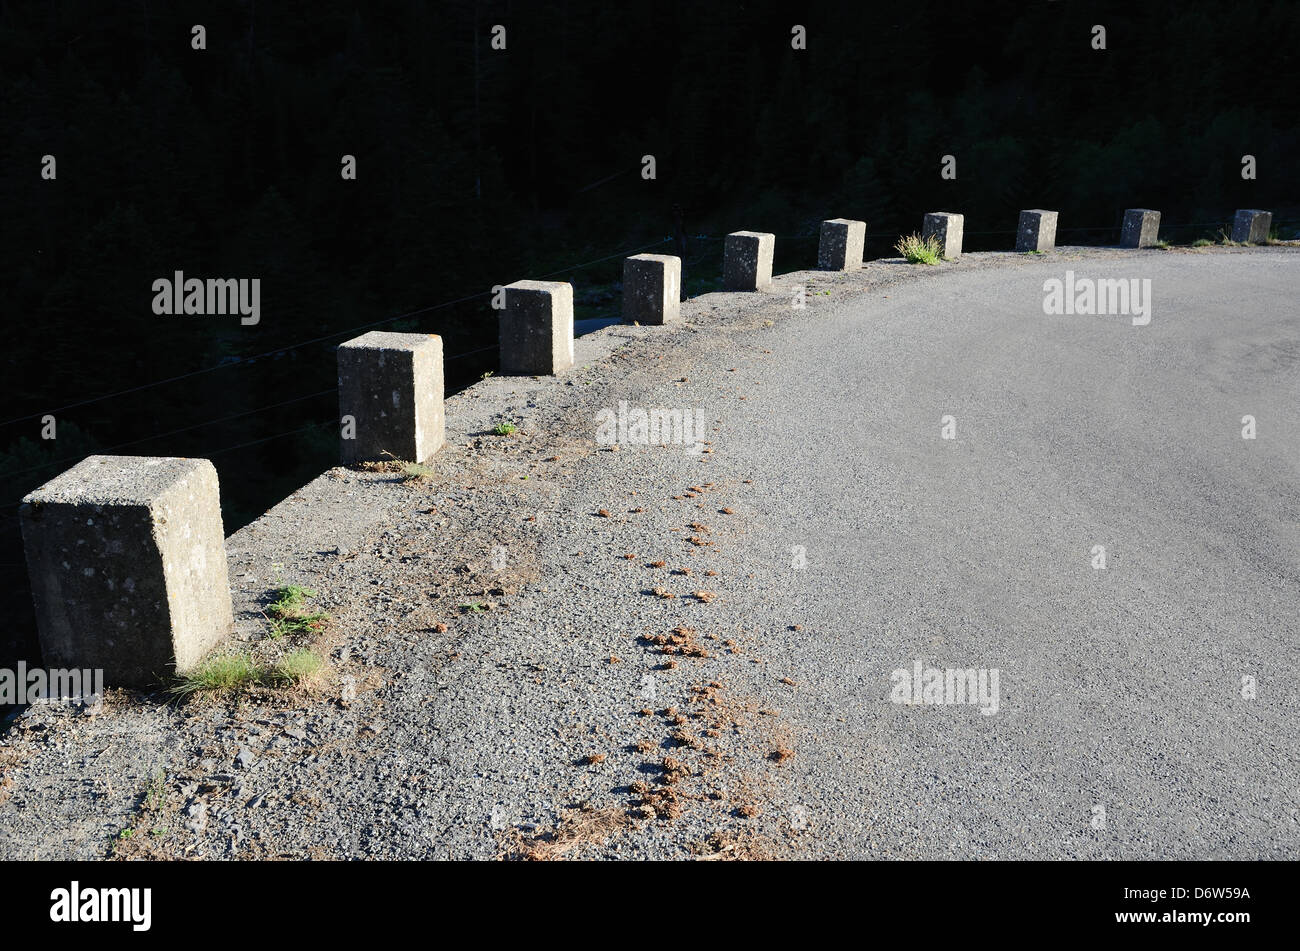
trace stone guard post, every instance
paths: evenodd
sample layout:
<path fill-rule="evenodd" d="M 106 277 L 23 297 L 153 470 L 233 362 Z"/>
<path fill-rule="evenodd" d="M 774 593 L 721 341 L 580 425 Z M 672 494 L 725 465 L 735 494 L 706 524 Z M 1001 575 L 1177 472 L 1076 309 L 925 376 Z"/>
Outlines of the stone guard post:
<path fill-rule="evenodd" d="M 19 512 L 44 662 L 50 668 L 103 669 L 106 686 L 151 687 L 170 675 L 192 673 L 209 650 L 232 631 L 233 619 L 216 469 L 207 459 L 92 455 L 23 498 Z"/>
<path fill-rule="evenodd" d="M 923 223 L 922 238 L 928 238 L 932 236 L 938 238 L 942 257 L 949 260 L 956 260 L 960 258 L 962 249 L 964 226 L 964 218 L 962 214 L 940 212 L 926 214 Z"/>
<path fill-rule="evenodd" d="M 574 350 L 573 289 L 570 283 L 523 280 L 505 286 L 505 306 L 499 317 L 500 366 L 503 375 L 556 375 L 574 366 Z"/>
<path fill-rule="evenodd" d="M 1140 248 L 1154 246 L 1157 242 L 1161 216 L 1161 212 L 1147 209 L 1127 209 L 1124 214 L 1121 236 L 1121 246 L 1127 248 Z"/>
<path fill-rule="evenodd" d="M 723 273 L 724 289 L 732 291 L 755 291 L 771 284 L 775 238 L 774 234 L 743 231 L 727 235 L 724 242 L 724 260 Z"/>
<path fill-rule="evenodd" d="M 862 264 L 865 247 L 865 222 L 846 219 L 830 219 L 822 222 L 820 228 L 818 259 L 818 268 L 822 270 L 842 271 L 859 268 Z"/>
<path fill-rule="evenodd" d="M 337 353 L 341 431 L 341 457 L 345 464 L 394 458 L 419 463 L 431 458 L 445 442 L 443 345 L 438 335 L 373 331 L 339 345 Z"/>
<path fill-rule="evenodd" d="M 662 325 L 677 321 L 680 317 L 681 275 L 681 259 L 676 256 L 651 254 L 639 254 L 625 259 L 623 270 L 623 318 L 625 322 L 646 325 Z"/>
<path fill-rule="evenodd" d="M 1272 223 L 1272 212 L 1259 210 L 1236 210 L 1231 235 L 1231 240 L 1238 243 L 1261 244 L 1267 243 Z"/>
<path fill-rule="evenodd" d="M 1020 211 L 1017 234 L 1016 252 L 1044 252 L 1054 250 L 1055 244 L 1058 216 L 1058 212 L 1038 209 Z"/>

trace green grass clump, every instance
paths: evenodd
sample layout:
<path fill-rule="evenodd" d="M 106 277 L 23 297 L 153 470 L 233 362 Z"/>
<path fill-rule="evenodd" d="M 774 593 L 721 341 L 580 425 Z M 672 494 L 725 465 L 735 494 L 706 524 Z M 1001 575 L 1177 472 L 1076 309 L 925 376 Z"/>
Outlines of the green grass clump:
<path fill-rule="evenodd" d="M 210 659 L 192 674 L 182 679 L 169 689 L 173 694 L 182 697 L 198 693 L 225 695 L 242 692 L 257 687 L 286 687 L 312 680 L 325 669 L 325 662 L 311 650 L 301 649 L 286 654 L 276 663 L 269 666 L 257 663 L 249 654 L 221 655 Z"/>
<path fill-rule="evenodd" d="M 1213 246 L 1214 242 L 1207 238 L 1199 238 L 1192 242 L 1192 247 L 1196 248 L 1209 246 Z"/>
<path fill-rule="evenodd" d="M 303 649 L 286 654 L 277 664 L 267 670 L 265 678 L 270 684 L 281 685 L 297 684 L 314 678 L 324 669 L 324 661 L 311 650 Z"/>
<path fill-rule="evenodd" d="M 156 770 L 151 774 L 145 790 L 143 802 L 146 808 L 153 811 L 161 811 L 167 799 L 167 789 L 165 779 L 165 773 L 161 770 Z"/>
<path fill-rule="evenodd" d="M 507 436 L 515 432 L 517 428 L 514 424 L 507 422 L 503 422 L 496 425 L 493 430 L 496 435 Z"/>
<path fill-rule="evenodd" d="M 403 481 L 423 481 L 432 477 L 433 473 L 432 469 L 421 464 L 409 462 L 403 462 L 401 466 L 401 474 Z"/>
<path fill-rule="evenodd" d="M 247 654 L 231 654 L 212 657 L 197 670 L 169 689 L 178 696 L 186 696 L 197 692 L 222 693 L 236 692 L 257 684 L 261 676 L 261 667 Z"/>
<path fill-rule="evenodd" d="M 924 238 L 914 233 L 907 236 L 901 237 L 894 247 L 909 263 L 923 263 L 929 265 L 937 265 L 941 259 L 941 250 L 937 237 L 933 236 Z"/>
<path fill-rule="evenodd" d="M 269 606 L 267 611 L 271 626 L 271 636 L 277 638 L 291 634 L 298 634 L 319 631 L 330 617 L 327 613 L 313 611 L 307 608 L 306 599 L 316 597 L 315 591 L 296 585 L 286 585 L 276 592 L 276 599 Z"/>

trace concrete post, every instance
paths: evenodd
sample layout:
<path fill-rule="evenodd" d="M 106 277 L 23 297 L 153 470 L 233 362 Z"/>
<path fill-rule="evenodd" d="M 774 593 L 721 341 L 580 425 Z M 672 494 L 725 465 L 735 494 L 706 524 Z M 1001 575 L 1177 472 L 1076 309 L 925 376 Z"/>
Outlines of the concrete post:
<path fill-rule="evenodd" d="M 743 231 L 727 234 L 724 244 L 724 256 L 723 279 L 725 289 L 735 291 L 755 291 L 771 283 L 775 238 L 774 234 Z"/>
<path fill-rule="evenodd" d="M 842 271 L 859 268 L 862 264 L 865 246 L 865 222 L 846 219 L 830 219 L 822 222 L 820 228 L 818 259 L 818 268 L 822 270 Z"/>
<path fill-rule="evenodd" d="M 1161 216 L 1161 212 L 1147 209 L 1127 209 L 1124 214 L 1121 236 L 1121 247 L 1138 248 L 1154 246 L 1157 242 Z"/>
<path fill-rule="evenodd" d="M 373 331 L 339 345 L 337 352 L 342 459 L 345 464 L 394 458 L 419 463 L 431 458 L 445 441 L 443 345 L 438 335 Z"/>
<path fill-rule="evenodd" d="M 1239 243 L 1262 244 L 1267 243 L 1271 228 L 1273 214 L 1269 211 L 1257 210 L 1236 210 L 1231 235 L 1231 240 Z"/>
<path fill-rule="evenodd" d="M 1022 210 L 1019 217 L 1016 245 L 1017 252 L 1046 252 L 1054 249 L 1058 218 L 1058 212 L 1038 209 Z"/>
<path fill-rule="evenodd" d="M 677 321 L 680 316 L 681 274 L 681 258 L 676 256 L 649 254 L 639 254 L 625 259 L 623 271 L 623 318 L 625 322 L 647 325 L 661 325 Z"/>
<path fill-rule="evenodd" d="M 192 673 L 209 650 L 232 631 L 233 619 L 216 470 L 209 460 L 93 455 L 24 497 L 19 513 L 44 662 L 51 668 L 103 669 L 105 685 L 135 687 L 156 686 L 166 675 Z"/>
<path fill-rule="evenodd" d="M 933 236 L 938 238 L 942 257 L 949 260 L 956 260 L 961 256 L 964 227 L 964 216 L 959 213 L 929 213 L 924 216 L 922 238 L 928 238 Z"/>
<path fill-rule="evenodd" d="M 573 289 L 570 283 L 523 280 L 505 286 L 505 306 L 499 318 L 500 363 L 502 375 L 556 375 L 574 365 Z"/>

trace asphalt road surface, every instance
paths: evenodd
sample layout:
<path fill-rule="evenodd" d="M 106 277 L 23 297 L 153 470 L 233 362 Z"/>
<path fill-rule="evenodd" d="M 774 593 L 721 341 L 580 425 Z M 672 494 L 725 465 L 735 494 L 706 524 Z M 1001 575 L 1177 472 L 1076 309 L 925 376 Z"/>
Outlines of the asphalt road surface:
<path fill-rule="evenodd" d="M 762 525 L 746 535 L 759 563 L 787 566 L 760 579 L 765 596 L 803 626 L 776 646 L 801 689 L 784 711 L 802 726 L 792 797 L 822 824 L 810 854 L 964 857 L 1295 858 L 1300 845 L 1300 268 L 1297 254 L 1176 255 L 1152 253 L 1013 268 L 989 267 L 847 299 L 780 335 L 744 401 L 727 408 L 725 446 L 764 489 Z M 1080 277 L 1150 279 L 1150 323 L 1121 316 L 1047 316 L 1043 284 L 1069 268 Z M 892 671 L 926 667 L 999 671 L 997 713 L 973 705 L 892 703 Z M 806 549 L 807 568 L 790 568 L 794 546 Z M 1244 416 L 1254 417 L 1255 439 L 1243 439 Z"/>

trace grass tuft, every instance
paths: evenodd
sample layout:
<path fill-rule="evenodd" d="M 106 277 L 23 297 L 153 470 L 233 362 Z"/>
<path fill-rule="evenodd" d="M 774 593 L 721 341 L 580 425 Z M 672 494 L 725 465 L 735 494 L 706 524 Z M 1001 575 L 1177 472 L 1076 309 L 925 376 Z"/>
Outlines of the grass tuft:
<path fill-rule="evenodd" d="M 276 639 L 283 636 L 320 631 L 330 616 L 326 613 L 313 611 L 307 608 L 306 599 L 316 597 L 316 591 L 296 585 L 286 585 L 278 590 L 275 594 L 276 599 L 268 607 L 268 619 L 271 624 L 271 636 Z"/>
<path fill-rule="evenodd" d="M 923 263 L 929 265 L 937 265 L 941 259 L 941 251 L 937 237 L 933 236 L 922 238 L 919 234 L 914 233 L 907 236 L 901 237 L 894 247 L 909 263 Z"/>
<path fill-rule="evenodd" d="M 432 478 L 433 474 L 433 470 L 425 465 L 409 462 L 403 462 L 400 469 L 401 477 L 404 482 L 420 482 Z"/>
<path fill-rule="evenodd" d="M 308 682 L 318 677 L 325 668 L 325 662 L 311 650 L 301 649 L 284 655 L 277 663 L 267 666 L 258 663 L 248 654 L 221 655 L 210 659 L 191 675 L 182 679 L 170 688 L 170 692 L 179 697 L 184 697 L 199 693 L 226 695 L 238 693 L 257 687 L 284 687 Z"/>
<path fill-rule="evenodd" d="M 503 422 L 496 425 L 493 430 L 496 435 L 503 436 L 508 436 L 515 432 L 517 428 L 514 424 L 507 422 Z"/>
<path fill-rule="evenodd" d="M 180 697 L 200 692 L 221 694 L 241 691 L 257 684 L 260 677 L 261 669 L 248 654 L 227 654 L 211 658 L 192 674 L 184 678 L 170 688 L 170 692 Z"/>
<path fill-rule="evenodd" d="M 311 650 L 301 649 L 287 654 L 276 664 L 266 672 L 265 680 L 274 685 L 287 685 L 303 683 L 316 678 L 324 668 L 324 661 Z"/>

